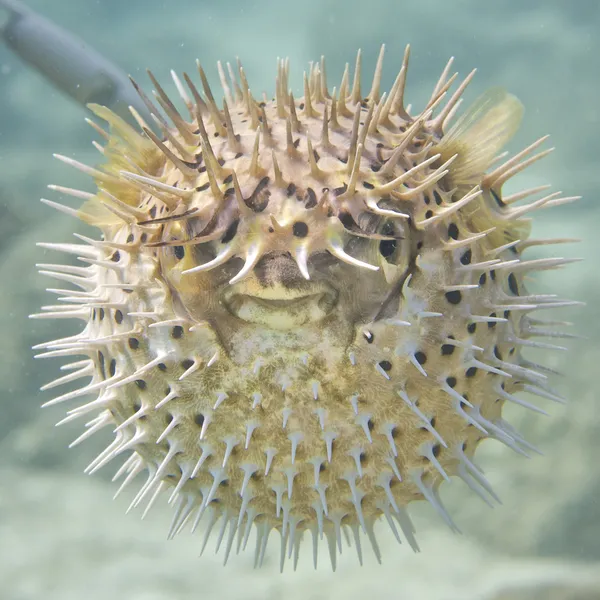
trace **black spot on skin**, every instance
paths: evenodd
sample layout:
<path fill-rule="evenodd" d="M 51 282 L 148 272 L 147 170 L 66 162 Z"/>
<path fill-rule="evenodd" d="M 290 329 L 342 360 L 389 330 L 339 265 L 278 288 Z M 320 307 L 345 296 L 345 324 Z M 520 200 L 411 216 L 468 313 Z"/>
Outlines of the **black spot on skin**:
<path fill-rule="evenodd" d="M 152 219 L 156 217 L 156 214 L 157 210 L 156 206 L 152 206 L 152 207 L 149 212 L 150 216 Z"/>
<path fill-rule="evenodd" d="M 243 153 L 242 152 L 238 152 L 234 157 L 236 159 L 237 159 L 243 156 Z"/>
<path fill-rule="evenodd" d="M 228 184 L 232 182 L 233 180 L 233 174 L 231 174 L 224 178 L 223 182 L 224 184 Z"/>
<path fill-rule="evenodd" d="M 458 290 L 453 290 L 455 291 L 446 292 L 445 295 L 447 301 L 451 304 L 456 305 L 460 303 L 462 299 L 462 295 L 460 291 Z"/>
<path fill-rule="evenodd" d="M 487 323 L 489 329 L 493 329 L 496 326 L 497 322 L 493 321 Z M 497 316 L 495 312 L 492 312 L 489 316 L 493 318 L 496 318 Z"/>
<path fill-rule="evenodd" d="M 363 336 L 367 342 L 368 343 L 370 344 L 373 343 L 374 339 L 375 339 L 373 333 L 369 331 L 364 331 L 363 334 Z"/>
<path fill-rule="evenodd" d="M 371 419 L 369 419 L 367 423 L 368 428 L 371 432 L 374 430 L 375 426 L 375 424 L 373 420 Z"/>
<path fill-rule="evenodd" d="M 252 193 L 248 198 L 244 199 L 246 205 L 255 212 L 261 212 L 265 210 L 269 202 L 270 192 L 268 186 L 270 179 L 267 175 L 261 179 Z"/>
<path fill-rule="evenodd" d="M 467 369 L 465 373 L 466 377 L 470 378 L 475 376 L 477 372 L 478 369 L 475 367 L 471 367 Z"/>
<path fill-rule="evenodd" d="M 332 191 L 333 195 L 337 197 L 346 192 L 347 188 L 347 184 L 344 184 L 343 186 L 336 188 L 335 187 Z"/>
<path fill-rule="evenodd" d="M 439 444 L 435 444 L 432 449 L 432 453 L 435 458 L 438 458 L 441 452 L 441 445 Z"/>
<path fill-rule="evenodd" d="M 315 191 L 311 188 L 309 187 L 306 192 L 304 200 L 305 200 L 305 208 L 310 209 L 310 208 L 314 208 L 317 204 L 317 197 Z"/>
<path fill-rule="evenodd" d="M 147 387 L 147 385 L 145 381 L 141 379 L 135 380 L 135 382 L 137 387 L 141 390 L 145 390 Z"/>
<path fill-rule="evenodd" d="M 379 365 L 384 371 L 388 372 L 392 369 L 392 365 L 390 361 L 384 360 L 379 362 Z"/>
<path fill-rule="evenodd" d="M 102 379 L 106 379 L 105 368 L 105 359 L 104 354 L 100 351 L 98 351 L 98 366 Z"/>
<path fill-rule="evenodd" d="M 131 232 L 127 237 L 126 239 L 126 243 L 132 243 L 134 240 L 134 236 Z"/>
<path fill-rule="evenodd" d="M 138 339 L 134 337 L 130 337 L 128 340 L 128 345 L 131 350 L 135 350 L 138 349 L 140 344 Z"/>
<path fill-rule="evenodd" d="M 430 200 L 429 196 L 425 194 L 423 198 L 425 204 L 428 205 L 430 204 Z"/>
<path fill-rule="evenodd" d="M 421 351 L 417 351 L 414 356 L 418 363 L 421 365 L 425 364 L 427 360 L 427 357 L 425 353 Z"/>
<path fill-rule="evenodd" d="M 228 243 L 235 237 L 239 223 L 239 219 L 237 219 L 231 223 L 222 238 L 221 237 L 221 242 L 224 244 Z"/>
<path fill-rule="evenodd" d="M 493 189 L 489 189 L 492 196 L 496 202 L 499 207 L 504 207 L 507 205 Z"/>
<path fill-rule="evenodd" d="M 292 229 L 293 235 L 300 238 L 306 237 L 308 233 L 308 226 L 304 221 L 298 221 L 294 223 Z"/>
<path fill-rule="evenodd" d="M 346 211 L 339 211 L 338 218 L 345 228 L 349 229 L 351 230 L 356 228 L 356 224 L 350 213 Z"/>
<path fill-rule="evenodd" d="M 209 189 L 210 185 L 210 183 L 208 182 L 204 184 L 195 188 L 195 189 L 197 192 L 201 192 L 206 190 Z"/>
<path fill-rule="evenodd" d="M 167 368 L 166 364 L 163 363 L 159 363 L 157 366 L 159 370 L 163 372 L 167 370 Z"/>
<path fill-rule="evenodd" d="M 187 370 L 193 366 L 194 362 L 194 361 L 190 359 L 186 359 L 181 362 L 181 364 L 182 368 L 187 371 Z"/>
<path fill-rule="evenodd" d="M 441 354 L 444 356 L 452 355 L 456 347 L 450 344 L 443 344 L 441 347 Z"/>
<path fill-rule="evenodd" d="M 400 436 L 400 428 L 396 426 L 394 426 L 390 432 L 393 439 L 398 439 Z"/>
<path fill-rule="evenodd" d="M 440 194 L 436 191 L 433 192 L 435 202 L 438 206 L 442 204 L 443 201 Z"/>
<path fill-rule="evenodd" d="M 183 259 L 185 255 L 185 248 L 182 246 L 175 246 L 174 249 L 174 253 L 175 257 L 179 260 Z"/>
<path fill-rule="evenodd" d="M 461 264 L 466 265 L 470 264 L 471 262 L 472 257 L 472 253 L 471 249 L 467 249 L 463 254 L 460 259 Z"/>
<path fill-rule="evenodd" d="M 294 195 L 296 191 L 297 188 L 295 184 L 291 183 L 287 186 L 286 193 L 287 197 L 290 197 Z"/>
<path fill-rule="evenodd" d="M 511 293 L 518 296 L 519 295 L 519 291 L 517 281 L 515 276 L 514 273 L 510 273 L 508 277 L 508 283 L 509 289 Z"/>
<path fill-rule="evenodd" d="M 467 326 L 467 330 L 470 334 L 474 334 L 477 326 L 476 323 L 471 323 Z"/>
<path fill-rule="evenodd" d="M 147 235 L 146 233 L 142 233 L 142 236 L 141 234 L 140 239 L 141 243 L 145 243 L 147 240 Z"/>
<path fill-rule="evenodd" d="M 499 346 L 494 346 L 494 355 L 498 360 L 502 360 L 502 355 L 498 347 Z"/>
<path fill-rule="evenodd" d="M 116 359 L 112 358 L 109 365 L 109 374 L 112 378 L 116 373 Z"/>
<path fill-rule="evenodd" d="M 203 424 L 205 419 L 203 414 L 199 413 L 197 413 L 194 417 L 194 422 L 198 427 L 202 427 Z"/>
<path fill-rule="evenodd" d="M 119 262 L 120 258 L 120 253 L 117 249 L 112 255 L 111 257 L 111 261 L 115 262 Z"/>
<path fill-rule="evenodd" d="M 123 320 L 123 314 L 121 310 L 116 310 L 115 313 L 114 317 L 115 321 L 117 324 L 121 324 Z"/>
<path fill-rule="evenodd" d="M 171 337 L 175 339 L 177 339 L 181 338 L 184 332 L 183 327 L 182 327 L 178 325 L 172 328 L 171 333 Z"/>
<path fill-rule="evenodd" d="M 449 387 L 453 388 L 455 387 L 457 383 L 457 379 L 455 377 L 451 376 L 446 379 L 446 383 L 450 386 Z"/>
<path fill-rule="evenodd" d="M 432 215 L 434 214 L 433 211 L 429 210 L 427 210 L 425 214 L 425 218 L 428 219 L 429 219 L 434 216 Z"/>
<path fill-rule="evenodd" d="M 366 181 L 363 182 L 363 187 L 365 187 L 367 189 L 374 189 L 375 186 L 372 184 Z"/>
<path fill-rule="evenodd" d="M 493 282 L 494 280 L 495 282 L 496 276 L 495 270 L 491 270 L 490 272 L 490 276 Z"/>
<path fill-rule="evenodd" d="M 480 277 L 479 281 L 479 285 L 482 286 L 486 284 L 487 278 L 485 273 L 483 273 Z"/>
<path fill-rule="evenodd" d="M 458 239 L 459 231 L 457 226 L 455 223 L 451 223 L 448 228 L 448 234 L 449 238 L 456 240 Z"/>
<path fill-rule="evenodd" d="M 101 307 L 98 311 L 98 317 L 101 322 L 104 319 L 105 313 L 104 309 L 102 308 Z"/>

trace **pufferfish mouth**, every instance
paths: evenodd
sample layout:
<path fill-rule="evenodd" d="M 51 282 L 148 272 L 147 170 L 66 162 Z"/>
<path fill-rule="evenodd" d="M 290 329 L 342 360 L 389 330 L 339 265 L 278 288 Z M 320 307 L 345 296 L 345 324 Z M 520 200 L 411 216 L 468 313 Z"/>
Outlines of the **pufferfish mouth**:
<path fill-rule="evenodd" d="M 337 292 L 332 288 L 324 284 L 309 284 L 295 289 L 276 284 L 266 287 L 259 287 L 253 282 L 249 283 L 241 282 L 227 289 L 222 299 L 224 305 L 228 311 L 241 320 L 275 329 L 285 330 L 320 321 L 332 311 L 337 302 Z"/>

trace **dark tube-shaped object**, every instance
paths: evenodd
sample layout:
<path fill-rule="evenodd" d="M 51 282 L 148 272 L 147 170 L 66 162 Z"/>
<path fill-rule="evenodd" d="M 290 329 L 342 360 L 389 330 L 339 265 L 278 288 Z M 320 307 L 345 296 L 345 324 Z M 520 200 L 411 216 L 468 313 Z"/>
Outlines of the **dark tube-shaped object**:
<path fill-rule="evenodd" d="M 133 88 L 126 74 L 79 38 L 28 8 L 18 0 L 0 0 L 0 16 L 3 8 L 8 11 L 8 16 L 0 25 L 0 37 L 20 58 L 38 71 L 58 88 L 84 106 L 90 103 L 97 103 L 108 107 L 127 121 L 132 122 L 132 117 L 128 109 L 131 104 L 149 124 L 153 122 L 145 106 Z"/>

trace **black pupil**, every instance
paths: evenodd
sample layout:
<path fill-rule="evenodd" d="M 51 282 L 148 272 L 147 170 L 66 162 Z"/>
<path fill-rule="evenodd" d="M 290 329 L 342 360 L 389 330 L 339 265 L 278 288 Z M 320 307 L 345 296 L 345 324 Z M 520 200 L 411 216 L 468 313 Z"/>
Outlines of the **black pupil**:
<path fill-rule="evenodd" d="M 396 240 L 381 240 L 379 246 L 379 250 L 382 256 L 387 258 L 391 256 L 395 252 L 397 244 Z"/>

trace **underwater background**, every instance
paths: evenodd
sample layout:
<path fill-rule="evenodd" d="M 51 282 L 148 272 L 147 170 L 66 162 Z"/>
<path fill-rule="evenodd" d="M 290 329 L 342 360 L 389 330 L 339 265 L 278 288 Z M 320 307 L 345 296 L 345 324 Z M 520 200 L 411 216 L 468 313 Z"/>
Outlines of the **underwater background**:
<path fill-rule="evenodd" d="M 493 441 L 482 444 L 476 457 L 504 504 L 492 510 L 460 483 L 442 486 L 441 494 L 463 535 L 452 534 L 429 505 L 411 506 L 422 552 L 414 555 L 406 543 L 399 547 L 386 526 L 379 528 L 383 565 L 367 550 L 363 569 L 358 567 L 354 550 L 344 552 L 333 574 L 323 552 L 317 572 L 312 567 L 310 542 L 303 544 L 297 573 L 289 563 L 279 575 L 277 535 L 272 537 L 263 569 L 253 571 L 253 551 L 232 557 L 224 568 L 221 555 L 213 556 L 211 544 L 199 559 L 200 537 L 184 532 L 172 541 L 165 541 L 172 510 L 161 502 L 143 522 L 138 511 L 124 515 L 131 498 L 126 494 L 114 501 L 110 467 L 91 478 L 81 472 L 109 439 L 100 435 L 71 451 L 66 447 L 80 432 L 80 424 L 55 428 L 63 407 L 39 409 L 49 397 L 38 388 L 55 377 L 58 364 L 33 359 L 32 345 L 73 332 L 73 324 L 28 320 L 28 315 L 50 301 L 34 263 L 49 261 L 36 241 L 73 241 L 72 231 L 84 232 L 82 225 L 38 202 L 40 197 L 61 199 L 45 187 L 50 183 L 90 190 L 91 181 L 52 158 L 53 151 L 93 165 L 99 156 L 90 143 L 96 134 L 83 122 L 87 112 L 52 86 L 0 43 L 0 512 L 0 600 L 98 600 L 108 598 L 133 600 L 210 599 L 352 600 L 368 596 L 403 600 L 600 599 L 600 404 L 598 400 L 600 352 L 600 208 L 598 199 L 600 143 L 600 4 L 595 0 L 562 1 L 386 0 L 220 1 L 28 0 L 27 5 L 72 32 L 150 89 L 145 69 L 149 67 L 169 92 L 174 91 L 168 70 L 195 72 L 195 59 L 200 58 L 212 83 L 218 85 L 216 62 L 242 60 L 253 90 L 273 93 L 277 56 L 290 56 L 293 92 L 301 96 L 302 70 L 325 54 L 329 81 L 338 83 L 346 62 L 353 64 L 357 48 L 362 48 L 365 82 L 374 68 L 381 43 L 387 44 L 382 88 L 390 88 L 408 42 L 412 47 L 407 99 L 417 108 L 425 101 L 450 55 L 463 76 L 476 66 L 479 72 L 466 93 L 467 104 L 489 87 L 499 85 L 520 97 L 526 109 L 523 125 L 509 149 L 517 151 L 548 132 L 557 150 L 511 183 L 514 191 L 548 183 L 566 195 L 583 195 L 581 202 L 535 213 L 533 237 L 576 237 L 583 243 L 553 248 L 555 255 L 585 257 L 585 261 L 560 270 L 537 273 L 529 289 L 584 301 L 588 305 L 561 311 L 557 318 L 572 321 L 581 340 L 566 340 L 566 352 L 537 351 L 533 357 L 566 374 L 554 382 L 569 404 L 539 403 L 551 416 L 529 414 L 519 407 L 505 407 L 509 421 L 545 454 L 528 460 Z"/>

